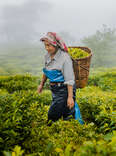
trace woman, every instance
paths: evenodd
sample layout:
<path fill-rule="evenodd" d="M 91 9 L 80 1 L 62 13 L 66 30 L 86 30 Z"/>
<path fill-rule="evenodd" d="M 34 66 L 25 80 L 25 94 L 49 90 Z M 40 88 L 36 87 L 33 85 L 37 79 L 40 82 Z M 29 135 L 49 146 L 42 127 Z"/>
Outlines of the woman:
<path fill-rule="evenodd" d="M 44 42 L 45 48 L 48 52 L 45 56 L 45 66 L 43 69 L 43 75 L 42 80 L 38 88 L 38 93 L 41 93 L 43 87 L 48 77 L 50 81 L 50 87 L 52 94 L 52 103 L 48 112 L 48 123 L 50 119 L 51 120 L 54 122 L 58 120 L 59 118 L 63 117 L 63 120 L 67 120 L 71 118 L 75 118 L 75 109 L 76 89 L 75 78 L 74 74 L 72 61 L 70 55 L 68 54 L 68 50 L 65 44 L 62 40 L 57 34 L 52 32 L 48 32 L 46 36 L 40 39 L 40 40 Z M 79 107 L 78 110 L 79 112 Z"/>

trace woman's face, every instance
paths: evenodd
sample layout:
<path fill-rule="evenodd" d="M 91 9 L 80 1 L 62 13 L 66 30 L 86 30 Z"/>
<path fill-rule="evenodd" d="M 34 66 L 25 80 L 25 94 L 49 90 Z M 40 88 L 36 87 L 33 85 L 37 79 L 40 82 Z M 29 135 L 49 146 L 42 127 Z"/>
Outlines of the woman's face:
<path fill-rule="evenodd" d="M 49 52 L 47 53 L 54 54 L 56 51 L 56 47 L 52 45 L 47 41 L 44 41 L 45 49 Z"/>

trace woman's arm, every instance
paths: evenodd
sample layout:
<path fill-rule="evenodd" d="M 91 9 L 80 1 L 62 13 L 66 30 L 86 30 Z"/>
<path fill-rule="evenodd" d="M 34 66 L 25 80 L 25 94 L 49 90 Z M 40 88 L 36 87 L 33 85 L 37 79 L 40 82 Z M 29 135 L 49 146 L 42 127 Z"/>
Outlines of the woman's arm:
<path fill-rule="evenodd" d="M 65 59 L 64 57 L 65 60 L 64 61 L 63 68 L 62 73 L 63 71 L 64 80 L 65 80 L 64 84 L 67 84 L 73 86 L 75 82 L 75 77 L 73 67 L 73 63 L 70 56 L 68 55 L 70 54 L 65 54 Z"/>
<path fill-rule="evenodd" d="M 68 94 L 67 105 L 70 109 L 74 106 L 73 93 L 73 86 L 72 85 L 68 85 Z"/>
<path fill-rule="evenodd" d="M 45 82 L 46 82 L 47 78 L 45 74 L 43 74 L 42 79 L 40 85 L 44 86 Z"/>
<path fill-rule="evenodd" d="M 45 82 L 46 82 L 47 78 L 45 74 L 43 74 L 41 84 L 40 82 L 40 86 L 39 84 L 37 91 L 38 89 L 38 93 L 41 93 Z"/>
<path fill-rule="evenodd" d="M 73 86 L 71 85 L 67 85 L 68 87 L 68 96 L 69 98 L 73 98 Z"/>
<path fill-rule="evenodd" d="M 74 106 L 73 93 L 73 86 L 75 82 L 75 78 L 74 73 L 72 61 L 69 55 L 66 55 L 65 61 L 63 67 L 63 73 L 65 81 L 64 83 L 67 84 L 68 88 L 68 94 L 67 105 L 68 105 L 70 109 Z"/>

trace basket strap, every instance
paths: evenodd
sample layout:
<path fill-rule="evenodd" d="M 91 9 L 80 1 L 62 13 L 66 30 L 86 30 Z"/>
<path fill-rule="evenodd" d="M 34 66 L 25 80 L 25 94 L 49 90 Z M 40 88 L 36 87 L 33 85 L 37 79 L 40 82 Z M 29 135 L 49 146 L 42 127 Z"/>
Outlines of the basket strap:
<path fill-rule="evenodd" d="M 81 65 L 80 66 L 80 62 L 77 62 L 75 59 L 75 63 L 77 63 L 77 65 L 86 70 L 89 72 L 89 70 Z"/>
<path fill-rule="evenodd" d="M 78 66 L 79 72 L 79 87 L 81 83 L 80 74 L 80 61 L 78 62 L 79 68 Z"/>
<path fill-rule="evenodd" d="M 88 72 L 90 71 L 86 68 L 80 65 L 79 64 L 80 67 L 88 71 Z"/>

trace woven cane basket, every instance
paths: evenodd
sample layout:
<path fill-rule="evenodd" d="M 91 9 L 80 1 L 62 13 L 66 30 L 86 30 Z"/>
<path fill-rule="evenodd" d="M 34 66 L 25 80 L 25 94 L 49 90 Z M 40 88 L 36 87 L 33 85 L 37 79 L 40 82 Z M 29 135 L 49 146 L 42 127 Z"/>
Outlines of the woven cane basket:
<path fill-rule="evenodd" d="M 90 55 L 84 58 L 77 59 L 73 59 L 71 56 L 71 58 L 73 62 L 73 66 L 75 78 L 76 84 L 76 88 L 83 88 L 87 85 L 89 73 L 90 66 L 92 54 L 91 50 L 87 47 L 68 47 L 71 48 L 79 48 L 85 51 L 90 54 Z"/>

